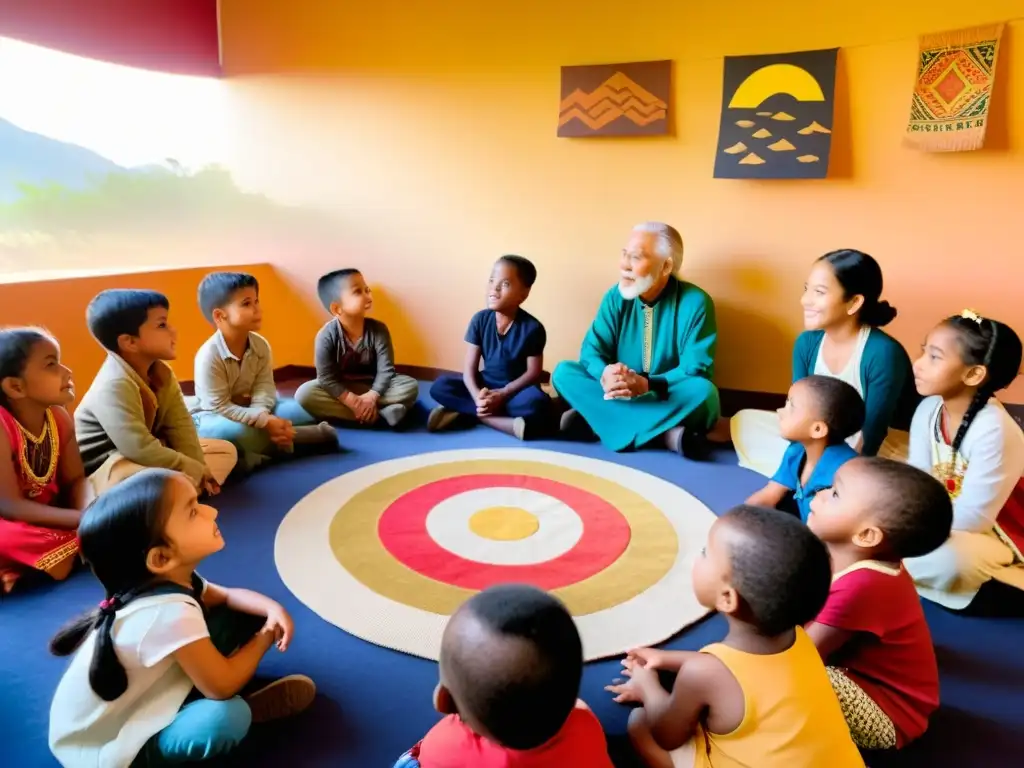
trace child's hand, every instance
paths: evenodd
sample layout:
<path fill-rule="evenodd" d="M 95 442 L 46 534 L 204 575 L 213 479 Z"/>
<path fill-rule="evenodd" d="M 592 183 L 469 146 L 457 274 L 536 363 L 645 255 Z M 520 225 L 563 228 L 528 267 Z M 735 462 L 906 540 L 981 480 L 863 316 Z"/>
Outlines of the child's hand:
<path fill-rule="evenodd" d="M 220 485 L 213 476 L 209 468 L 205 468 L 203 477 L 200 483 L 199 490 L 206 493 L 211 496 L 218 495 L 221 489 Z"/>
<path fill-rule="evenodd" d="M 357 421 L 361 423 L 369 423 L 376 418 L 376 395 L 374 392 L 372 401 L 366 396 L 370 394 L 362 395 L 356 395 L 351 392 L 346 392 L 342 399 L 343 404 L 347 406 L 353 413 Z"/>
<path fill-rule="evenodd" d="M 485 408 L 490 396 L 490 390 L 486 387 L 480 389 L 475 399 L 475 404 L 476 404 L 478 413 Z"/>
<path fill-rule="evenodd" d="M 478 416 L 482 417 L 495 416 L 501 410 L 506 398 L 504 391 L 500 390 L 486 390 L 486 396 L 482 395 L 483 401 L 482 405 L 478 400 L 477 410 Z"/>
<path fill-rule="evenodd" d="M 628 650 L 625 661 L 635 665 L 641 666 L 651 670 L 658 670 L 667 669 L 665 653 L 660 650 L 652 648 L 638 648 Z"/>
<path fill-rule="evenodd" d="M 371 390 L 358 397 L 361 407 L 357 409 L 357 416 L 365 423 L 373 423 L 377 418 L 378 414 L 377 403 L 380 396 L 374 391 Z"/>
<path fill-rule="evenodd" d="M 628 680 L 618 679 L 611 684 L 604 689 L 616 695 L 613 701 L 617 703 L 644 703 L 644 690 L 651 685 L 660 685 L 656 672 L 651 668 L 642 666 L 627 659 L 623 661 L 623 668 L 622 673 Z"/>
<path fill-rule="evenodd" d="M 276 641 L 275 645 L 280 652 L 286 651 L 291 640 L 294 631 L 294 627 L 292 619 L 285 609 L 281 605 L 277 605 L 268 611 L 263 631 L 273 631 Z"/>
<path fill-rule="evenodd" d="M 295 430 L 290 421 L 274 416 L 270 416 L 267 421 L 266 428 L 272 442 L 276 445 L 283 447 L 287 447 L 292 445 L 295 434 Z"/>

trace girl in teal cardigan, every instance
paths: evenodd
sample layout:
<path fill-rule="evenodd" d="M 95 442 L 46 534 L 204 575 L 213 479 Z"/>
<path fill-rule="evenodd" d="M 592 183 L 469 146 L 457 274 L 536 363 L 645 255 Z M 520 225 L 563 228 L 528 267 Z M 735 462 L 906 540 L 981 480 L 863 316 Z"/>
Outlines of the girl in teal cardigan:
<path fill-rule="evenodd" d="M 855 250 L 843 249 L 823 255 L 814 264 L 801 299 L 806 329 L 797 339 L 793 352 L 793 382 L 813 374 L 832 376 L 850 383 L 864 399 L 866 416 L 862 432 L 850 441 L 863 455 L 876 455 L 881 448 L 890 428 L 907 429 L 918 399 L 915 391 L 909 356 L 899 343 L 880 329 L 896 317 L 896 309 L 881 299 L 882 275 L 879 265 L 871 256 Z M 741 464 L 771 477 L 786 448 L 773 414 L 756 411 L 740 411 L 732 420 L 732 436 Z"/>

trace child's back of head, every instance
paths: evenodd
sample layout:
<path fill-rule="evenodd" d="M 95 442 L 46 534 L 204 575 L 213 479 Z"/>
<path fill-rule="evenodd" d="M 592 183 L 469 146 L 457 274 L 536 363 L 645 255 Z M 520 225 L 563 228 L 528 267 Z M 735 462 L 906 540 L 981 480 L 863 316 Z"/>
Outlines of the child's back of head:
<path fill-rule="evenodd" d="M 441 692 L 448 697 L 462 720 L 480 735 L 510 749 L 523 750 L 538 747 L 553 738 L 563 726 L 576 704 L 582 672 L 582 645 L 576 626 L 566 608 L 555 598 L 538 589 L 522 585 L 501 585 L 478 593 L 459 608 L 445 629 L 440 658 Z"/>
<path fill-rule="evenodd" d="M 827 548 L 798 518 L 778 510 L 741 504 L 732 509 L 716 521 L 710 534 L 706 554 L 695 569 L 695 587 L 705 606 L 709 600 L 700 593 L 716 582 L 707 580 L 713 576 L 720 583 L 729 584 L 739 598 L 730 618 L 750 624 L 760 636 L 775 637 L 807 623 L 819 613 L 828 596 L 831 580 L 831 561 Z"/>
<path fill-rule="evenodd" d="M 904 463 L 877 457 L 860 457 L 847 462 L 836 473 L 832 494 L 819 494 L 812 503 L 812 514 L 808 521 L 809 527 L 829 545 L 853 545 L 859 548 L 864 559 L 899 560 L 926 555 L 941 546 L 949 537 L 953 519 L 952 503 L 944 486 L 928 473 Z"/>
<path fill-rule="evenodd" d="M 849 384 L 835 377 L 820 375 L 811 375 L 797 381 L 791 386 L 786 405 L 780 412 L 780 431 L 785 438 L 795 442 L 823 439 L 830 445 L 840 444 L 862 429 L 865 418 L 865 406 L 861 395 Z"/>

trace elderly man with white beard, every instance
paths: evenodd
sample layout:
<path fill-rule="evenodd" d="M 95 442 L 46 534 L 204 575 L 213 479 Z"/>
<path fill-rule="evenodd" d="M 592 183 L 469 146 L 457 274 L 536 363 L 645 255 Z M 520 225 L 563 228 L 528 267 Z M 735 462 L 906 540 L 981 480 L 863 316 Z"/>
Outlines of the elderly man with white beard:
<path fill-rule="evenodd" d="M 705 436 L 720 416 L 719 394 L 712 381 L 717 332 L 713 300 L 702 289 L 677 277 L 683 259 L 683 242 L 677 230 L 665 223 L 649 222 L 635 226 L 620 258 L 620 282 L 605 294 L 597 314 L 583 342 L 579 362 L 561 362 L 553 373 L 553 386 L 571 408 L 561 418 L 561 431 L 568 435 L 593 432 L 607 448 L 620 451 L 660 442 L 674 452 L 694 458 L 701 454 Z"/>

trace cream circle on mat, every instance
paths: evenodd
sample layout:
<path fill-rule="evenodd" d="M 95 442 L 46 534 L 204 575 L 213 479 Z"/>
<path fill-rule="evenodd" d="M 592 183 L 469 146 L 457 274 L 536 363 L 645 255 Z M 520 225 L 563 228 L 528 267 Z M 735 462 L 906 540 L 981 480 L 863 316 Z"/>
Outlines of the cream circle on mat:
<path fill-rule="evenodd" d="M 691 570 L 716 516 L 703 504 L 676 485 L 630 467 L 566 453 L 522 448 L 447 451 L 409 456 L 362 467 L 324 483 L 299 501 L 282 520 L 275 540 L 275 560 L 283 581 L 301 601 L 329 622 L 364 640 L 426 658 L 436 659 L 447 618 L 465 599 L 490 585 L 511 582 L 529 583 L 552 592 L 566 604 L 578 624 L 587 660 L 612 656 L 634 647 L 661 642 L 707 614 L 692 593 Z"/>
<path fill-rule="evenodd" d="M 425 524 L 426 533 L 437 545 L 463 558 L 486 564 L 523 565 L 546 562 L 563 554 L 574 547 L 583 534 L 583 521 L 567 504 L 547 495 L 530 489 L 495 486 L 475 489 L 453 495 L 436 504 L 427 514 Z"/>

